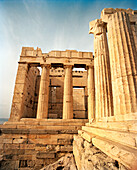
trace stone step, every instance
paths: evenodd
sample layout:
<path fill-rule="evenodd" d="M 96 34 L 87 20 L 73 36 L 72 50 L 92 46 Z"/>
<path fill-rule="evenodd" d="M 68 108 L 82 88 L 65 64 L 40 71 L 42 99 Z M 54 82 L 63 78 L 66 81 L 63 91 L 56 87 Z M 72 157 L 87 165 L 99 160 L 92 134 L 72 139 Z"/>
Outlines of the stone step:
<path fill-rule="evenodd" d="M 88 121 L 88 119 L 43 119 L 29 118 L 23 118 L 19 121 L 21 122 L 22 121 L 36 121 L 40 122 L 38 121 L 42 122 L 40 121 L 47 122 L 82 122 L 87 123 Z"/>
<path fill-rule="evenodd" d="M 48 130 L 79 130 L 81 128 L 82 124 L 80 125 L 68 125 L 70 126 L 66 125 L 8 125 L 10 124 L 1 126 L 2 129 L 10 128 L 13 129 L 38 129 L 41 130 L 39 129 Z"/>
<path fill-rule="evenodd" d="M 77 134 L 78 132 L 78 130 L 69 130 L 71 129 L 67 130 L 69 129 L 63 130 L 65 129 L 61 130 L 55 130 L 57 129 L 51 130 L 37 129 L 22 129 L 8 128 L 1 128 L 2 133 L 5 134 L 23 134 L 21 135 L 26 134 Z M 81 127 L 80 128 L 81 130 Z"/>
<path fill-rule="evenodd" d="M 97 147 L 109 156 L 114 159 L 126 166 L 129 169 L 136 169 L 137 167 L 136 168 L 137 158 L 137 150 L 134 149 L 120 144 L 121 143 L 112 142 L 114 141 L 98 138 L 93 138 L 92 141 L 93 145 L 95 145 Z"/>
<path fill-rule="evenodd" d="M 59 125 L 66 126 L 72 126 L 70 125 L 75 126 L 81 126 L 86 125 L 84 124 L 88 122 L 88 119 L 65 119 L 67 120 L 61 119 L 43 119 L 45 120 L 41 119 L 40 120 L 38 119 L 21 119 L 21 121 L 15 122 L 11 122 L 9 121 L 4 123 L 4 125 L 38 125 L 53 126 L 59 126 L 57 125 L 61 126 Z"/>
<path fill-rule="evenodd" d="M 86 123 L 86 126 L 96 127 L 103 128 L 111 129 L 115 130 L 119 130 L 131 132 L 137 132 L 137 120 L 128 120 L 130 121 L 125 121 L 115 122 L 117 121 L 113 122 L 99 122 L 93 123 L 95 122 L 91 123 Z"/>
<path fill-rule="evenodd" d="M 89 120 L 85 119 L 87 120 L 81 119 L 77 120 L 77 119 L 66 120 L 56 119 L 47 119 L 43 120 L 33 119 L 22 119 L 21 121 L 15 122 L 10 122 L 10 121 L 3 123 L 5 124 L 0 126 L 0 127 L 3 133 L 8 134 L 12 133 L 13 134 L 30 134 L 28 133 L 37 134 L 35 133 L 42 134 L 59 134 L 66 133 L 71 134 L 75 133 L 74 134 L 78 133 L 78 129 L 79 131 L 85 123 L 86 122 Z"/>
<path fill-rule="evenodd" d="M 20 120 L 22 121 L 15 122 L 11 122 L 11 121 L 6 122 L 2 125 L 0 127 L 1 131 L 6 134 L 38 134 L 36 133 L 41 134 L 76 134 L 88 120 L 89 119 L 65 119 L 67 120 L 61 119 L 36 119 L 28 118 L 24 118 Z"/>
<path fill-rule="evenodd" d="M 79 130 L 78 132 L 78 136 L 79 135 L 87 141 L 90 142 L 92 142 L 92 138 L 96 137 L 97 136 L 93 134 L 83 130 Z"/>
<path fill-rule="evenodd" d="M 17 125 L 16 128 L 19 129 L 37 129 L 52 130 L 77 130 L 81 129 L 81 126 L 79 125 L 74 126 L 74 125 L 69 126 L 65 125 L 59 125 L 55 126 L 57 125 L 52 126 L 46 125 Z"/>
<path fill-rule="evenodd" d="M 131 169 L 135 168 L 137 160 L 137 147 L 136 149 L 111 140 L 107 139 L 91 133 L 83 130 L 80 130 L 78 134 L 83 138 L 89 142 L 90 142 L 95 146 L 101 150 L 109 156 L 114 159 L 126 166 L 127 168 Z M 125 158 L 126 156 L 126 160 Z"/>
<path fill-rule="evenodd" d="M 89 126 L 82 126 L 82 130 L 84 130 L 85 131 L 93 134 L 107 139 L 111 139 L 113 141 L 118 142 L 125 145 L 132 147 L 137 148 L 137 134 L 135 133 L 128 132 L 122 131 L 117 131 L 110 129 L 100 128 Z"/>
<path fill-rule="evenodd" d="M 31 130 L 33 129 L 34 130 L 54 130 L 52 131 L 57 130 L 78 130 L 82 128 L 82 125 L 64 125 L 66 126 L 62 125 L 49 125 L 51 126 L 47 125 L 2 125 L 1 127 L 0 125 L 0 129 L 12 129 L 10 130 L 15 129 L 25 129 L 28 130 L 26 129 Z"/>

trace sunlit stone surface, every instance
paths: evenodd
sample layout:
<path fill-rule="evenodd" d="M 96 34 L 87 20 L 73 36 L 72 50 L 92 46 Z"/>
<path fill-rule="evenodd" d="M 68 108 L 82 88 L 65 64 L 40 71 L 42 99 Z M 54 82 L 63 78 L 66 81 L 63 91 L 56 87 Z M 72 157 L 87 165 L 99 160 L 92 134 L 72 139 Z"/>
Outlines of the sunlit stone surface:
<path fill-rule="evenodd" d="M 90 22 L 90 28 L 89 33 L 94 35 L 94 57 L 92 52 L 83 52 L 74 50 L 58 51 L 52 51 L 48 53 L 42 53 L 40 48 L 35 49 L 32 47 L 23 47 L 20 57 L 16 79 L 10 117 L 9 121 L 0 126 L 1 130 L 0 143 L 0 159 L 1 167 L 8 169 L 16 169 L 20 168 L 37 169 L 58 166 L 58 162 L 54 163 L 68 152 L 73 153 L 78 170 L 103 168 L 110 169 L 137 169 L 137 11 L 130 9 L 120 9 L 106 8 L 101 13 L 101 18 Z M 83 71 L 77 71 L 76 68 L 83 68 Z"/>

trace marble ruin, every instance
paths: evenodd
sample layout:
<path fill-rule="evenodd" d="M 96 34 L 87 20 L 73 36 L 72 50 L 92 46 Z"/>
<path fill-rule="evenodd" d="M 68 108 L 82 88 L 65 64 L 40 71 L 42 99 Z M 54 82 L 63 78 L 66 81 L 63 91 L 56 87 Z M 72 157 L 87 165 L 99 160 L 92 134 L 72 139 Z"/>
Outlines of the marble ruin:
<path fill-rule="evenodd" d="M 79 52 L 70 50 L 62 51 L 52 51 L 48 53 L 42 53 L 41 49 L 37 48 L 37 49 L 27 47 L 23 47 L 19 63 L 17 76 L 16 80 L 14 93 L 10 117 L 10 121 L 17 120 L 17 121 L 23 118 L 34 118 L 41 119 L 54 118 L 73 119 L 73 113 L 76 118 L 86 118 L 87 116 L 87 76 L 86 71 L 72 71 L 73 67 L 87 68 L 88 70 L 92 70 L 93 64 L 93 54 L 90 52 Z M 90 73 L 91 71 L 88 72 L 92 75 L 89 76 L 89 81 L 93 80 L 92 79 L 93 73 Z M 42 72 L 40 76 L 38 67 L 42 67 Z M 71 83 L 73 78 L 73 84 Z M 90 103 L 91 98 L 88 102 Z"/>
<path fill-rule="evenodd" d="M 9 121 L 4 123 L 1 127 L 0 146 L 1 154 L 0 159 L 4 168 L 5 162 L 15 169 L 22 169 L 26 167 L 29 169 L 39 169 L 46 165 L 54 162 L 68 152 L 73 152 L 76 164 L 78 170 L 87 169 L 93 169 L 95 160 L 91 156 L 94 152 L 93 146 L 109 157 L 108 162 L 112 159 L 117 162 L 117 167 L 123 167 L 123 169 L 137 169 L 137 11 L 130 9 L 121 9 L 105 8 L 101 13 L 101 18 L 90 22 L 90 27 L 89 34 L 94 34 L 94 57 L 92 52 L 84 52 L 72 50 L 60 51 L 52 51 L 48 53 L 43 53 L 39 47 L 35 50 L 31 47 L 23 47 L 20 57 L 16 79 L 11 111 Z M 84 68 L 84 71 L 75 71 L 75 68 Z M 103 160 L 107 157 L 103 154 Z"/>

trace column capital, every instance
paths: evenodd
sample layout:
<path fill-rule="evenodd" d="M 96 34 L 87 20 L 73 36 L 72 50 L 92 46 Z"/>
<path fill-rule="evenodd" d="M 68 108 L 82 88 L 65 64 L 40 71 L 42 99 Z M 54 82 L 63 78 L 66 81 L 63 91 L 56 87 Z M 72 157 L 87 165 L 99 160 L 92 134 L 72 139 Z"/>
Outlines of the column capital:
<path fill-rule="evenodd" d="M 126 12 L 128 14 L 134 15 L 134 10 L 133 10 L 129 8 L 127 9 L 117 8 L 113 9 L 115 8 L 104 8 L 101 13 L 101 17 L 104 15 L 108 15 L 113 14 L 117 12 Z"/>
<path fill-rule="evenodd" d="M 125 13 L 129 15 L 129 20 L 130 18 L 133 22 L 134 18 L 134 14 L 137 12 L 129 8 L 127 9 L 115 8 L 117 9 L 111 8 L 104 8 L 101 13 L 101 19 L 105 22 L 109 22 L 110 19 L 111 21 L 111 16 L 116 13 Z"/>
<path fill-rule="evenodd" d="M 71 68 L 75 65 L 72 64 L 64 64 L 64 68 Z"/>
<path fill-rule="evenodd" d="M 94 68 L 94 63 L 93 63 L 89 65 L 86 65 L 86 69 L 93 68 Z"/>
<path fill-rule="evenodd" d="M 41 68 L 46 67 L 47 68 L 51 68 L 51 64 L 41 64 Z"/>
<path fill-rule="evenodd" d="M 106 23 L 101 20 L 103 19 L 97 19 L 95 20 L 90 22 L 89 24 L 90 30 L 89 29 L 89 34 L 99 35 L 103 33 L 106 33 Z"/>

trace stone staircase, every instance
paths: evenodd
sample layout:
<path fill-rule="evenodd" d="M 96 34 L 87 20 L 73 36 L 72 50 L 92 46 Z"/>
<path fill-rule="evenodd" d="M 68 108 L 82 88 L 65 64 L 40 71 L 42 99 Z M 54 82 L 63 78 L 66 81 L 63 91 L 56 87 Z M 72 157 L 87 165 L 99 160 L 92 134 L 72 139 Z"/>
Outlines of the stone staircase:
<path fill-rule="evenodd" d="M 90 124 L 91 123 L 86 123 L 86 126 L 82 126 L 82 130 L 79 130 L 78 132 L 79 136 L 80 136 L 90 143 L 91 143 L 101 150 L 109 156 L 114 159 L 126 166 L 127 168 L 132 169 L 136 167 L 137 157 L 137 127 L 136 129 L 137 122 L 135 121 L 127 121 L 126 123 L 124 122 L 107 122 L 103 123 L 103 122 L 94 123 Z"/>

